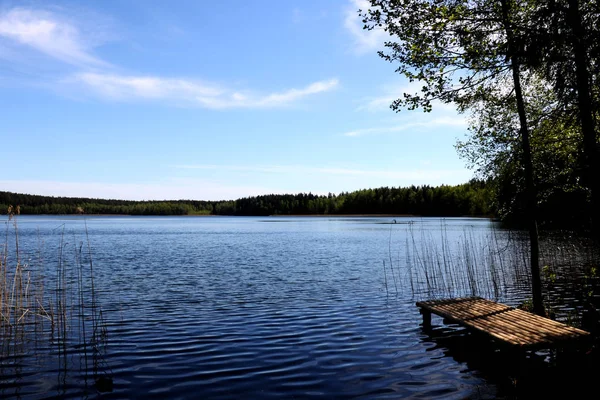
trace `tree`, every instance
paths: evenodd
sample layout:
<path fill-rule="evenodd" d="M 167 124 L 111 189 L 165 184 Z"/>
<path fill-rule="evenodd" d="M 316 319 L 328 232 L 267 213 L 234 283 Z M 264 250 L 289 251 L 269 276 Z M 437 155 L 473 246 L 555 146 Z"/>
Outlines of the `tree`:
<path fill-rule="evenodd" d="M 507 59 L 511 60 L 511 66 L 517 110 L 519 118 L 520 130 L 520 134 L 522 142 L 522 157 L 524 166 L 525 176 L 526 208 L 528 215 L 528 227 L 530 239 L 530 265 L 532 276 L 532 288 L 533 306 L 534 312 L 540 315 L 544 315 L 544 310 L 542 296 L 542 291 L 539 262 L 539 246 L 537 220 L 537 207 L 536 190 L 533 179 L 534 175 L 530 141 L 530 135 L 525 108 L 525 103 L 521 85 L 521 80 L 520 63 L 518 57 L 516 48 L 518 44 L 515 37 L 512 19 L 512 12 L 511 5 L 508 0 L 500 0 L 502 8 L 502 21 L 505 29 L 506 39 Z"/>
<path fill-rule="evenodd" d="M 536 196 L 533 177 L 533 167 L 526 109 L 521 83 L 521 56 L 520 47 L 527 31 L 515 16 L 522 16 L 523 8 L 517 9 L 512 1 L 506 0 L 370 0 L 372 8 L 361 13 L 366 29 L 384 28 L 395 40 L 384 43 L 389 52 L 380 51 L 379 55 L 387 61 L 400 63 L 396 71 L 408 78 L 410 82 L 420 81 L 423 85 L 420 93 L 406 94 L 392 103 L 391 108 L 397 111 L 404 107 L 411 109 L 420 108 L 430 112 L 434 100 L 455 104 L 460 112 L 489 100 L 498 82 L 508 82 L 507 75 L 511 77 L 513 97 L 518 115 L 522 162 L 525 170 L 525 184 L 527 211 L 531 248 L 532 293 L 535 313 L 543 314 L 541 283 L 539 272 L 539 251 L 536 216 Z"/>
<path fill-rule="evenodd" d="M 545 226 L 564 227 L 583 226 L 587 217 L 586 188 L 581 184 L 580 169 L 576 167 L 580 153 L 580 133 L 578 127 L 573 125 L 561 115 L 554 111 L 558 109 L 556 96 L 553 91 L 547 84 L 536 77 L 530 77 L 526 80 L 525 97 L 530 124 L 533 164 L 536 165 L 534 179 L 537 190 L 538 212 L 539 219 Z M 512 225 L 518 225 L 518 221 L 524 220 L 524 179 L 521 158 L 518 132 L 512 127 L 511 121 L 516 120 L 516 112 L 513 102 L 490 102 L 471 110 L 468 139 L 458 142 L 456 147 L 460 157 L 466 160 L 469 167 L 476 168 L 477 175 L 489 182 L 494 191 L 494 206 L 500 218 Z"/>
<path fill-rule="evenodd" d="M 546 74 L 552 83 L 564 109 L 570 111 L 580 128 L 582 140 L 582 176 L 584 184 L 589 188 L 591 197 L 591 213 L 592 227 L 597 237 L 600 236 L 600 173 L 600 151 L 596 123 L 600 101 L 598 90 L 600 74 L 600 48 L 598 44 L 600 9 L 597 1 L 573 0 L 546 0 L 541 2 L 539 14 L 542 17 L 552 40 L 546 40 L 542 49 L 546 57 L 541 59 L 546 63 Z"/>
<path fill-rule="evenodd" d="M 552 210 L 552 202 L 569 200 L 576 221 L 582 226 L 590 226 L 595 230 L 596 236 L 600 234 L 600 170 L 600 149 L 598 145 L 597 125 L 599 105 L 600 45 L 597 38 L 600 34 L 600 8 L 598 2 L 578 0 L 522 0 L 507 2 L 519 8 L 518 17 L 520 30 L 516 54 L 521 64 L 527 67 L 526 81 L 527 111 L 531 125 L 533 156 L 540 172 L 535 176 L 537 185 L 543 193 L 538 201 L 542 202 L 541 207 L 548 211 Z M 495 105 L 487 98 L 478 118 L 487 120 L 493 127 L 485 126 L 477 121 L 473 124 L 476 128 L 474 136 L 469 142 L 459 144 L 459 151 L 473 162 L 474 148 L 481 152 L 477 163 L 497 171 L 514 171 L 515 165 L 508 168 L 501 163 L 508 161 L 499 157 L 498 147 L 503 149 L 505 157 L 512 152 L 506 152 L 507 136 L 500 132 L 511 123 L 504 117 L 494 124 L 493 118 L 515 114 L 515 110 L 510 110 L 510 103 Z M 542 216 L 548 222 L 555 222 L 555 216 L 548 212 Z M 510 182 L 506 175 L 501 177 L 503 182 Z M 506 199 L 511 199 L 504 193 L 498 193 Z"/>

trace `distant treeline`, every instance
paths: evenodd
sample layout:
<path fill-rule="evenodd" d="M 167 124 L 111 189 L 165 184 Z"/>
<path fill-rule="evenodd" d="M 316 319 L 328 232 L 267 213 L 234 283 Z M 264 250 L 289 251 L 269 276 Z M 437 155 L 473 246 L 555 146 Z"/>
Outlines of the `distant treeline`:
<path fill-rule="evenodd" d="M 0 191 L 0 213 L 6 213 L 9 206 L 20 206 L 20 214 L 79 214 L 158 215 L 229 215 L 244 216 L 333 214 L 406 214 L 428 216 L 485 216 L 493 214 L 491 191 L 484 182 L 475 180 L 468 183 L 454 186 L 412 186 L 402 188 L 386 187 L 325 195 L 304 194 L 264 195 L 228 201 L 201 201 L 189 200 L 167 201 L 134 201 L 44 196 L 12 193 Z"/>

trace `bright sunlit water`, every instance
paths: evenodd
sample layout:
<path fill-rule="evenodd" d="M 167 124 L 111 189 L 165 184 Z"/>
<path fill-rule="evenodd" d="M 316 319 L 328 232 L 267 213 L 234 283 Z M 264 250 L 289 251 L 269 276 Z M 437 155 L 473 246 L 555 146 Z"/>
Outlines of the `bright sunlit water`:
<path fill-rule="evenodd" d="M 70 372 L 62 373 L 39 352 L 53 353 L 51 346 L 38 346 L 35 354 L 25 354 L 17 360 L 3 360 L 0 394 L 7 398 L 87 397 L 120 398 L 405 398 L 495 398 L 497 386 L 458 357 L 451 357 L 445 347 L 421 331 L 421 318 L 414 301 L 434 294 L 424 292 L 422 259 L 444 247 L 457 265 L 465 262 L 464 237 L 469 239 L 472 247 L 481 250 L 494 234 L 495 241 L 505 241 L 508 235 L 486 219 L 389 218 L 195 217 L 20 217 L 18 223 L 21 257 L 33 265 L 42 257 L 48 276 L 57 261 L 62 239 L 66 261 L 80 244 L 87 248 L 86 223 L 92 253 L 97 298 L 107 323 L 108 345 L 105 360 L 113 375 L 113 392 L 98 394 L 74 364 Z M 499 299 L 514 305 L 529 295 L 526 288 L 518 286 L 518 276 L 510 276 Z M 468 284 L 454 282 L 453 295 L 469 295 Z M 494 297 L 489 283 L 479 294 Z"/>

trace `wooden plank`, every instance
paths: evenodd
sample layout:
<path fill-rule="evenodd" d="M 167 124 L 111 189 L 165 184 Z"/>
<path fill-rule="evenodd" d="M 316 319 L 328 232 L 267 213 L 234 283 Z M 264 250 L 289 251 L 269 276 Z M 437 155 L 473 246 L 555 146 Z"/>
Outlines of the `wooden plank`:
<path fill-rule="evenodd" d="M 475 302 L 471 302 L 463 302 L 459 308 L 444 305 L 431 307 L 430 305 L 425 305 L 421 308 L 427 308 L 432 312 L 445 318 L 461 323 L 470 319 L 479 318 L 512 309 L 510 307 L 496 303 L 496 307 L 483 307 Z"/>
<path fill-rule="evenodd" d="M 500 314 L 495 314 L 483 317 L 478 319 L 470 320 L 465 323 L 468 325 L 482 327 L 495 332 L 501 332 L 510 334 L 519 339 L 519 343 L 524 344 L 531 342 L 533 337 L 538 341 L 543 340 L 544 337 L 534 332 L 528 330 L 524 330 L 518 323 L 514 324 L 509 320 L 501 319 Z"/>
<path fill-rule="evenodd" d="M 482 320 L 475 320 L 477 321 L 472 321 L 466 326 L 501 340 L 510 344 L 517 345 L 524 345 L 528 342 L 527 338 L 521 335 L 519 331 L 510 331 L 503 329 L 492 323 L 488 321 Z"/>
<path fill-rule="evenodd" d="M 508 313 L 495 315 L 490 319 L 499 324 L 507 329 L 520 330 L 527 335 L 539 338 L 541 340 L 545 341 L 551 338 L 552 334 L 548 332 L 543 329 L 539 329 L 526 324 L 519 320 L 516 320 L 509 315 L 506 315 L 510 312 L 506 312 Z"/>
<path fill-rule="evenodd" d="M 576 334 L 588 334 L 590 333 L 577 328 L 569 326 L 560 322 L 548 319 L 519 309 L 515 309 L 514 313 L 521 319 L 529 319 L 532 323 L 537 325 L 540 324 L 548 329 L 552 330 L 556 332 L 560 332 L 569 331 Z"/>
<path fill-rule="evenodd" d="M 521 310 L 512 310 L 504 314 L 498 315 L 498 319 L 504 322 L 508 325 L 516 327 L 525 331 L 536 333 L 544 336 L 550 339 L 556 339 L 562 337 L 570 337 L 588 333 L 542 317 L 536 316 L 533 321 L 523 318 L 523 314 L 518 312 Z M 559 323 L 559 326 L 554 325 Z M 526 317 L 530 317 L 527 314 Z"/>
<path fill-rule="evenodd" d="M 456 304 L 447 301 L 421 302 L 417 303 L 417 306 L 428 309 L 438 315 L 454 319 L 462 320 L 468 318 L 477 317 L 491 312 L 492 310 L 480 309 L 477 304 L 476 299 L 460 299 Z"/>
<path fill-rule="evenodd" d="M 561 345 L 568 341 L 572 341 L 592 337 L 588 332 L 521 310 L 499 303 L 475 297 L 469 298 L 447 299 L 417 302 L 417 306 L 424 312 L 428 314 L 433 313 L 471 329 L 487 334 L 506 343 L 522 347 L 540 347 Z"/>
<path fill-rule="evenodd" d="M 424 308 L 428 308 L 432 311 L 443 312 L 450 314 L 457 318 L 462 319 L 472 317 L 477 317 L 495 312 L 500 312 L 511 308 L 511 307 L 501 304 L 484 300 L 479 298 L 473 298 L 469 299 L 461 299 L 457 305 L 447 301 L 423 302 L 417 303 L 417 306 Z"/>
<path fill-rule="evenodd" d="M 506 340 L 512 344 L 517 344 L 523 346 L 531 345 L 539 343 L 544 343 L 546 342 L 545 338 L 538 336 L 533 336 L 519 329 L 509 329 L 505 326 L 500 325 L 495 321 L 487 319 L 477 319 L 469 322 L 469 326 L 475 327 L 485 332 L 488 332 L 494 336 L 509 336 L 511 340 Z"/>

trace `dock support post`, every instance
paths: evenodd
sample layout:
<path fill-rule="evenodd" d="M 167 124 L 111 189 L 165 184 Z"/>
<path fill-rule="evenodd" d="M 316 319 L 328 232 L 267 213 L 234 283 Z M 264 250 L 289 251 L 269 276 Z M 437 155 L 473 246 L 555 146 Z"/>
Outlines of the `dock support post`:
<path fill-rule="evenodd" d="M 420 311 L 423 317 L 423 328 L 426 332 L 427 331 L 431 330 L 431 312 L 428 310 L 421 308 Z"/>

